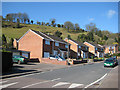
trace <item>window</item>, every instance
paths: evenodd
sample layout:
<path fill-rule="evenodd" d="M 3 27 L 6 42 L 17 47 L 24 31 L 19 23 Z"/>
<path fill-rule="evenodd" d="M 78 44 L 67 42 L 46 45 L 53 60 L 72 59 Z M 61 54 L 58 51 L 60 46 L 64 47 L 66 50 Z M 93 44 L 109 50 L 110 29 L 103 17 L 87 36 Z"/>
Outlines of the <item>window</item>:
<path fill-rule="evenodd" d="M 81 46 L 78 47 L 81 48 Z"/>
<path fill-rule="evenodd" d="M 66 48 L 68 48 L 68 45 L 65 45 Z"/>
<path fill-rule="evenodd" d="M 97 48 L 94 49 L 97 50 Z"/>
<path fill-rule="evenodd" d="M 88 47 L 86 47 L 86 50 L 88 50 Z"/>
<path fill-rule="evenodd" d="M 55 46 L 59 46 L 59 43 L 55 42 Z"/>
<path fill-rule="evenodd" d="M 50 54 L 49 52 L 44 52 L 44 58 L 49 58 Z"/>
<path fill-rule="evenodd" d="M 114 47 L 111 48 L 114 49 Z"/>
<path fill-rule="evenodd" d="M 109 45 L 109 50 L 111 48 Z"/>
<path fill-rule="evenodd" d="M 50 41 L 46 40 L 45 43 L 45 44 L 50 45 Z"/>

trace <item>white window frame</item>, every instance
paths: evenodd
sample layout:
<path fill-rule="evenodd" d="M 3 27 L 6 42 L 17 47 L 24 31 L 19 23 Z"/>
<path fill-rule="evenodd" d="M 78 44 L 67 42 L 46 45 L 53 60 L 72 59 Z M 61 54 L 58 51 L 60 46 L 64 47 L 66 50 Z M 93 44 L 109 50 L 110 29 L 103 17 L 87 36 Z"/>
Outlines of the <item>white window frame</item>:
<path fill-rule="evenodd" d="M 50 41 L 46 40 L 45 39 L 45 44 L 50 45 Z"/>
<path fill-rule="evenodd" d="M 59 46 L 59 43 L 57 42 L 55 42 L 55 46 Z"/>
<path fill-rule="evenodd" d="M 66 48 L 68 48 L 68 45 L 65 45 Z"/>

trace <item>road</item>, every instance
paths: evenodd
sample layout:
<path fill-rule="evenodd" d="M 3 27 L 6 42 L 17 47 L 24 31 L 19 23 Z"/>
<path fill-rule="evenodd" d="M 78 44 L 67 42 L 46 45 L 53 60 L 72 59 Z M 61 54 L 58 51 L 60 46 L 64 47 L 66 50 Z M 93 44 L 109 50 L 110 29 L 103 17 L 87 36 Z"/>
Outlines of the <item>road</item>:
<path fill-rule="evenodd" d="M 67 67 L 59 69 L 43 72 L 32 74 L 16 77 L 5 79 L 3 79 L 2 84 L 3 88 L 21 88 L 17 90 L 20 90 L 26 88 L 88 88 L 93 84 L 96 82 L 101 80 L 105 78 L 103 77 L 106 77 L 108 73 L 113 69 L 111 68 L 104 68 L 103 66 L 103 62 L 99 62 L 99 63 L 90 64 L 82 65 L 78 65 L 70 67 Z"/>

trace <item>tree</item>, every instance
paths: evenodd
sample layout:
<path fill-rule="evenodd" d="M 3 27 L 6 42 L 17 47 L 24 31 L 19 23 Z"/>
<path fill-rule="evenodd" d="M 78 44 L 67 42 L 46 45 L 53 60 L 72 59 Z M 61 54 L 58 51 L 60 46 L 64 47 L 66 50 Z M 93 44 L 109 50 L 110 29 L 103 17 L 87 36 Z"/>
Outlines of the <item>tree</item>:
<path fill-rule="evenodd" d="M 48 23 L 47 21 L 46 26 L 49 26 L 49 22 Z"/>
<path fill-rule="evenodd" d="M 11 48 L 13 48 L 13 43 L 14 39 L 12 38 L 11 37 L 9 44 L 8 42 L 8 47 Z"/>
<path fill-rule="evenodd" d="M 68 33 L 70 29 L 74 29 L 74 26 L 72 22 L 68 21 L 67 20 L 64 24 L 64 26 L 68 31 Z"/>
<path fill-rule="evenodd" d="M 33 24 L 33 20 L 31 20 L 32 25 Z"/>
<path fill-rule="evenodd" d="M 6 38 L 4 34 L 2 34 L 2 46 L 6 48 L 7 44 L 7 42 Z"/>
<path fill-rule="evenodd" d="M 108 40 L 108 38 L 105 34 L 103 37 L 104 40 Z"/>
<path fill-rule="evenodd" d="M 24 21 L 25 24 L 28 18 L 29 19 L 28 15 L 25 13 L 22 14 L 22 18 Z"/>
<path fill-rule="evenodd" d="M 76 31 L 80 29 L 79 24 L 76 23 L 74 28 Z"/>
<path fill-rule="evenodd" d="M 54 28 L 56 25 L 55 26 L 56 19 L 52 18 L 51 20 L 50 18 L 51 24 Z"/>
<path fill-rule="evenodd" d="M 28 24 L 30 24 L 30 20 L 28 18 L 27 20 Z"/>
<path fill-rule="evenodd" d="M 92 32 L 89 32 L 87 35 L 89 40 L 92 41 L 94 41 L 94 37 Z"/>
<path fill-rule="evenodd" d="M 20 21 L 21 20 L 17 19 L 17 28 L 20 28 Z"/>
<path fill-rule="evenodd" d="M 71 39 L 71 36 L 69 35 L 66 37 L 69 39 Z"/>
<path fill-rule="evenodd" d="M 37 21 L 37 25 L 40 25 L 40 23 L 41 22 Z"/>
<path fill-rule="evenodd" d="M 88 24 L 85 26 L 87 31 L 90 31 L 95 32 L 96 28 L 97 30 L 96 24 L 92 23 Z"/>
<path fill-rule="evenodd" d="M 57 24 L 57 27 L 61 27 L 61 25 L 59 24 Z"/>
<path fill-rule="evenodd" d="M 62 34 L 63 33 L 57 30 L 54 34 L 55 36 L 60 37 L 61 37 Z"/>

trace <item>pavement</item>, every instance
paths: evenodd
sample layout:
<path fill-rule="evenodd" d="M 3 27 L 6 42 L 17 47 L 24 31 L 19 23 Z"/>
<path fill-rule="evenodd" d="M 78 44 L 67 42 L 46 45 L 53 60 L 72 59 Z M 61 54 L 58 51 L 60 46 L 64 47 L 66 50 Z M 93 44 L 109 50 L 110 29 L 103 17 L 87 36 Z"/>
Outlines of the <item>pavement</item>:
<path fill-rule="evenodd" d="M 3 79 L 2 82 L 0 80 L 0 84 L 1 82 L 2 83 L 2 87 L 1 85 L 0 88 L 19 88 L 19 90 L 21 89 L 28 88 L 85 88 L 83 89 L 90 88 L 118 88 L 118 66 L 117 66 L 113 68 L 104 68 L 103 66 L 103 62 L 98 62 L 94 63 L 82 64 L 67 66 L 62 65 L 44 64 L 39 64 L 35 63 L 30 65 L 19 65 L 15 64 L 15 67 L 20 66 L 22 67 L 18 69 L 34 70 L 39 71 L 41 72 L 34 73 L 30 73 L 25 75 L 15 76 L 10 78 L 8 77 Z M 37 65 L 34 65 L 35 64 Z M 25 68 L 22 68 L 23 67 Z"/>

